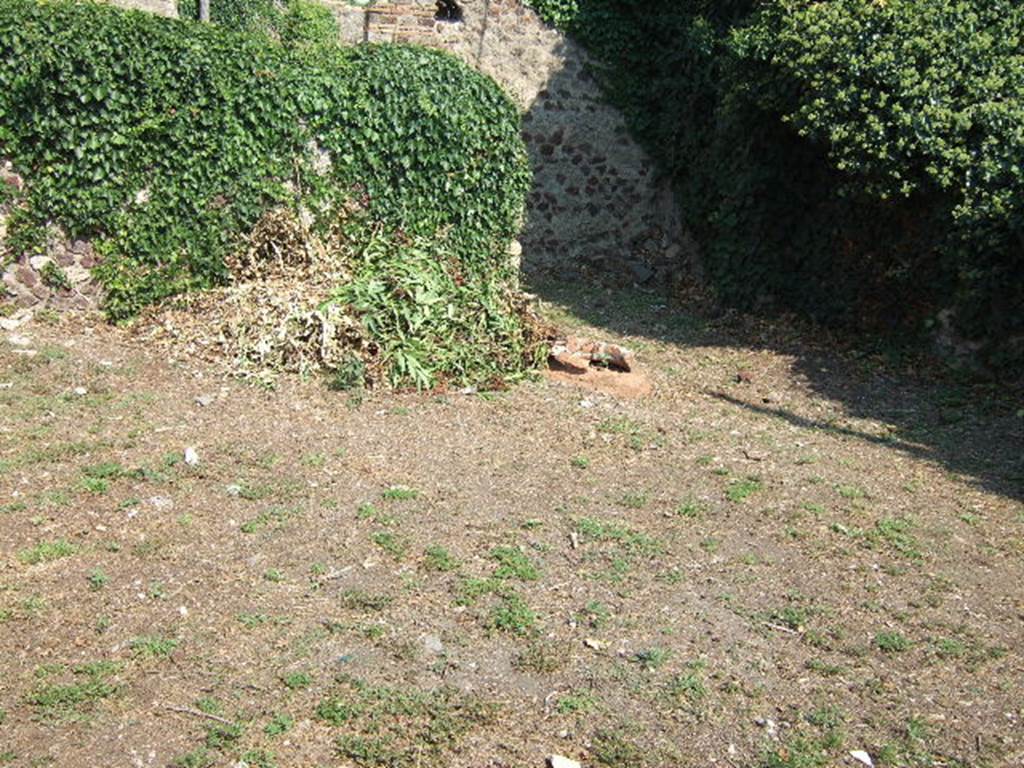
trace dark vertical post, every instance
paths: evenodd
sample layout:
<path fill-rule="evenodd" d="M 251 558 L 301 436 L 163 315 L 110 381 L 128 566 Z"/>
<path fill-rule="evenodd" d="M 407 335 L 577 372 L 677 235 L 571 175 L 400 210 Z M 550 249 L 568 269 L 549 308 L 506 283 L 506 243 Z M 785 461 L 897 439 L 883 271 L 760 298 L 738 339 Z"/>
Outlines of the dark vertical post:
<path fill-rule="evenodd" d="M 480 35 L 476 59 L 476 66 L 479 68 L 482 57 L 482 52 L 484 43 L 484 39 L 487 33 L 489 21 L 490 0 L 484 0 L 483 19 L 483 24 Z"/>

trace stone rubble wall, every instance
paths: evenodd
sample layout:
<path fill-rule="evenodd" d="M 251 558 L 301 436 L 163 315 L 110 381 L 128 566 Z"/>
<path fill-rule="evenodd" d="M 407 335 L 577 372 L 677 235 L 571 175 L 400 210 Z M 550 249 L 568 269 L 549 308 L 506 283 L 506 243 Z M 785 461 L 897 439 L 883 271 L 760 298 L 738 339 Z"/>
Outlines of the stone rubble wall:
<path fill-rule="evenodd" d="M 9 301 L 17 308 L 27 308 L 42 304 L 59 309 L 87 309 L 98 305 L 100 297 L 100 287 L 94 280 L 90 270 L 99 262 L 91 244 L 84 241 L 67 239 L 57 229 L 51 229 L 50 236 L 39 254 L 24 254 L 12 259 L 3 246 L 6 238 L 12 203 L 0 206 L 0 265 L 4 265 L 1 279 Z M 0 183 L 16 193 L 23 189 L 23 180 L 11 168 L 9 162 L 0 162 Z"/>
<path fill-rule="evenodd" d="M 577 278 L 594 270 L 639 283 L 663 284 L 682 277 L 684 269 L 693 269 L 692 248 L 679 245 L 687 243 L 671 191 L 658 179 L 654 163 L 629 136 L 622 114 L 604 102 L 599 87 L 589 73 L 585 51 L 545 24 L 518 0 L 460 0 L 462 22 L 437 21 L 435 0 L 378 0 L 364 4 L 347 0 L 320 0 L 331 8 L 339 22 L 343 42 L 409 42 L 446 49 L 501 83 L 523 112 L 523 132 L 535 178 L 522 235 L 523 268 Z M 19 305 L 35 300 L 62 305 L 95 299 L 95 289 L 81 275 L 95 258 L 87 244 L 65 243 L 55 236 L 47 252 L 6 267 L 2 282 Z M 47 286 L 40 278 L 47 259 L 56 262 L 73 279 L 74 289 L 65 295 Z M 176 0 L 113 0 L 119 5 L 176 16 Z"/>

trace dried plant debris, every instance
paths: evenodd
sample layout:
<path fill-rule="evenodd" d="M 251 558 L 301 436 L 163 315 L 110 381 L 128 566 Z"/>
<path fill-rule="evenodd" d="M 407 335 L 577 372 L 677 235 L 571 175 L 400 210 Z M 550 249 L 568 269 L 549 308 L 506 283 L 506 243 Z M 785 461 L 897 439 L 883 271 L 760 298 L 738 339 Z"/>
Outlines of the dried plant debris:
<path fill-rule="evenodd" d="M 492 384 L 520 376 L 543 359 L 543 346 L 553 334 L 532 309 L 530 298 L 515 289 L 512 274 L 469 274 L 440 241 L 393 236 L 361 227 L 347 237 L 334 233 L 324 238 L 308 228 L 300 214 L 278 209 L 264 216 L 229 263 L 233 283 L 220 288 L 173 298 L 146 312 L 136 328 L 147 341 L 165 342 L 205 358 L 223 362 L 233 374 L 270 384 L 282 372 L 343 374 L 344 387 L 384 384 L 425 389 L 450 384 Z"/>

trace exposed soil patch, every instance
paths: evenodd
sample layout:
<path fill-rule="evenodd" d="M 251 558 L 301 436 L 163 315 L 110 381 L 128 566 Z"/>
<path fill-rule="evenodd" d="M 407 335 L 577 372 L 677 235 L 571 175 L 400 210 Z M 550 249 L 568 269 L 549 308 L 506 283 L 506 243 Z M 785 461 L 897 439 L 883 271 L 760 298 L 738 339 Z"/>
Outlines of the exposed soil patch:
<path fill-rule="evenodd" d="M 749 345 L 723 328 L 694 331 L 685 342 L 658 341 L 698 320 L 616 303 L 620 334 L 549 306 L 558 325 L 637 350 L 654 387 L 649 397 L 630 401 L 535 380 L 503 393 L 463 395 L 330 393 L 319 382 L 284 376 L 273 391 L 221 377 L 196 357 L 148 348 L 118 329 L 32 323 L 0 339 L 0 762 L 16 766 L 181 765 L 538 766 L 553 752 L 592 766 L 856 766 L 848 752 L 865 749 L 879 766 L 1018 766 L 1024 757 L 1020 692 L 1024 686 L 1024 508 L 1020 501 L 1020 420 L 1011 408 L 969 397 L 951 403 L 939 386 L 895 380 L 877 369 L 819 356 L 842 400 L 813 390 L 792 356 Z M 904 404 L 901 425 L 856 410 L 874 392 Z M 957 469 L 928 445 L 958 445 Z"/>

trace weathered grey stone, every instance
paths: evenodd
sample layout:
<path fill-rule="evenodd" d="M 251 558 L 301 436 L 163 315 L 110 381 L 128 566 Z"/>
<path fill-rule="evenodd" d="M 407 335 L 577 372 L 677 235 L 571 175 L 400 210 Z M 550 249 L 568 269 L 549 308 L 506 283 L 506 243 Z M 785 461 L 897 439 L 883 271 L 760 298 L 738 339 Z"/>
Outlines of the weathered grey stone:
<path fill-rule="evenodd" d="M 39 283 L 39 277 L 35 271 L 30 266 L 24 265 L 19 265 L 15 271 L 15 275 L 18 281 L 23 285 L 29 288 L 31 288 Z"/>

